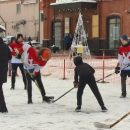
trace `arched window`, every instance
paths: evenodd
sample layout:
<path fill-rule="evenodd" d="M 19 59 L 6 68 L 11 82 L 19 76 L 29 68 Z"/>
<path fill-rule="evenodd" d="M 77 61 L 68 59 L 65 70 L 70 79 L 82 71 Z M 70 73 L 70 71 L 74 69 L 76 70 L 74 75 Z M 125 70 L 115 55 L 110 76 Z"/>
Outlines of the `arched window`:
<path fill-rule="evenodd" d="M 107 33 L 108 39 L 107 37 L 108 41 L 108 48 L 111 49 L 117 49 L 119 47 L 119 43 L 120 31 L 120 17 L 118 16 L 110 16 L 112 17 L 108 17 L 107 22 L 107 31 L 108 29 Z"/>

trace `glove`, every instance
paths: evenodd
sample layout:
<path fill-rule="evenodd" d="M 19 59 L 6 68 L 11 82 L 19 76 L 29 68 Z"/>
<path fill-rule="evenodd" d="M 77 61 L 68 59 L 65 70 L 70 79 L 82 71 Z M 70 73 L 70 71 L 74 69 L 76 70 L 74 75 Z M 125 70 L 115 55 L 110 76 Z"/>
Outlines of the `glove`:
<path fill-rule="evenodd" d="M 115 72 L 116 74 L 120 73 L 120 67 L 115 67 Z"/>
<path fill-rule="evenodd" d="M 74 84 L 74 88 L 78 88 L 79 87 L 79 83 L 74 81 L 73 84 Z"/>
<path fill-rule="evenodd" d="M 21 55 L 19 54 L 17 54 L 16 57 L 17 59 L 21 59 Z"/>
<path fill-rule="evenodd" d="M 39 72 L 34 71 L 32 75 L 31 74 L 31 79 L 34 81 L 37 77 L 39 73 Z"/>
<path fill-rule="evenodd" d="M 31 77 L 31 80 L 35 81 L 36 77 L 34 77 L 34 75 L 29 76 Z"/>
<path fill-rule="evenodd" d="M 39 72 L 32 72 L 34 73 L 27 71 L 25 72 L 30 76 L 31 80 L 35 81 L 37 77 Z"/>

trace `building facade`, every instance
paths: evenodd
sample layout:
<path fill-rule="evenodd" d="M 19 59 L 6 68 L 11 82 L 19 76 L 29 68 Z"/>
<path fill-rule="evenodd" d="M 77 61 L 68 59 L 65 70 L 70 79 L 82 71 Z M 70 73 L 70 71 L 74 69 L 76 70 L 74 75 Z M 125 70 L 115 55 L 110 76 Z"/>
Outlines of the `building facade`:
<path fill-rule="evenodd" d="M 50 40 L 51 44 L 54 44 L 63 48 L 63 41 L 65 33 L 70 33 L 72 36 L 74 33 L 78 17 L 79 11 L 82 13 L 85 30 L 87 34 L 88 42 L 90 50 L 98 50 L 102 49 L 113 50 L 117 50 L 117 49 L 119 45 L 119 39 L 120 35 L 125 34 L 129 35 L 130 37 L 130 28 L 129 30 L 128 26 L 130 23 L 130 1 L 128 0 L 99 0 L 101 1 L 93 0 L 83 0 L 85 1 L 77 0 L 43 0 L 44 5 L 43 7 L 44 17 L 45 15 L 44 24 L 44 38 Z"/>
<path fill-rule="evenodd" d="M 83 20 L 86 33 L 87 33 L 88 39 L 89 40 L 94 43 L 92 40 L 92 39 L 97 41 L 98 33 L 98 20 L 97 3 L 94 1 L 90 0 L 86 2 L 85 1 L 83 2 L 78 1 L 74 2 L 69 0 L 65 2 L 63 0 L 61 1 L 53 1 L 55 0 L 46 1 L 44 0 L 44 9 L 43 7 L 44 14 L 45 16 L 49 16 L 44 20 L 44 30 L 48 31 L 46 32 L 48 33 L 44 34 L 44 38 L 49 39 L 51 43 L 56 45 L 57 46 L 61 49 L 64 49 L 64 37 L 67 32 L 73 36 L 77 22 L 79 14 L 80 11 L 82 15 L 83 16 Z M 49 28 L 45 28 L 45 26 L 47 27 Z M 99 44 L 95 44 L 95 46 L 97 45 Z"/>
<path fill-rule="evenodd" d="M 119 45 L 119 39 L 120 35 L 125 34 L 127 34 L 130 38 L 130 30 L 128 26 L 130 25 L 130 0 L 107 0 L 103 1 L 100 1 L 99 4 L 99 12 L 100 22 L 99 26 L 100 30 L 99 29 L 100 35 L 100 48 L 111 49 L 117 49 Z"/>
<path fill-rule="evenodd" d="M 39 3 L 41 3 L 40 0 L 4 0 L 0 0 L 0 24 L 6 26 L 6 35 L 16 35 L 17 33 L 21 33 L 25 36 L 23 37 L 29 37 L 29 36 L 36 40 L 43 39 L 43 23 L 41 19 L 41 17 L 43 13 L 42 7 L 40 7 Z"/>

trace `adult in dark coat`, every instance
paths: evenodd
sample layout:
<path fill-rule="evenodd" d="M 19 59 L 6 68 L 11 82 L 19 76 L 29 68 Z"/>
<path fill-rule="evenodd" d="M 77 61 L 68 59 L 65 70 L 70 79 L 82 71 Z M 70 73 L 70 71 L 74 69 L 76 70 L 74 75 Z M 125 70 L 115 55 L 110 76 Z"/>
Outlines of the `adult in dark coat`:
<path fill-rule="evenodd" d="M 2 87 L 3 83 L 7 82 L 7 78 L 8 64 L 8 60 L 12 59 L 11 58 L 11 53 L 9 47 L 4 43 L 2 38 L 0 36 L 0 112 L 4 113 L 2 112 L 8 112 L 4 98 L 3 90 Z"/>
<path fill-rule="evenodd" d="M 71 35 L 67 33 L 64 38 L 64 40 L 65 50 L 69 50 L 70 46 L 71 48 L 72 40 L 72 36 Z"/>

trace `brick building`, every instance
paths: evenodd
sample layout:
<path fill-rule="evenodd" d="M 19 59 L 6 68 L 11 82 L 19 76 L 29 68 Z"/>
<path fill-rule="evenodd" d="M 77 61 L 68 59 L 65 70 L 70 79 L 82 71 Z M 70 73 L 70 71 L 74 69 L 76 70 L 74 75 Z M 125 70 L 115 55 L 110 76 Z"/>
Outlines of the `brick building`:
<path fill-rule="evenodd" d="M 44 22 L 44 39 L 49 39 L 50 43 L 54 44 L 58 46 L 62 49 L 64 48 L 63 45 L 63 40 L 65 33 L 69 33 L 73 35 L 74 33 L 78 17 L 79 11 L 82 13 L 83 17 L 84 25 L 88 38 L 88 43 L 91 50 L 98 50 L 103 49 L 116 50 L 119 45 L 119 36 L 122 34 L 126 34 L 130 37 L 130 30 L 127 25 L 130 25 L 130 1 L 128 0 L 101 0 L 97 2 L 98 1 L 92 0 L 78 0 L 74 2 L 73 0 L 56 0 L 58 1 L 52 0 L 43 0 Z"/>
<path fill-rule="evenodd" d="M 119 46 L 119 36 L 122 34 L 128 34 L 126 35 L 130 36 L 130 30 L 128 26 L 130 25 L 130 0 L 106 0 L 104 1 L 100 1 L 98 7 L 99 5 L 99 27 L 100 25 L 99 30 L 100 36 L 99 34 L 100 42 L 100 48 L 115 49 Z"/>

